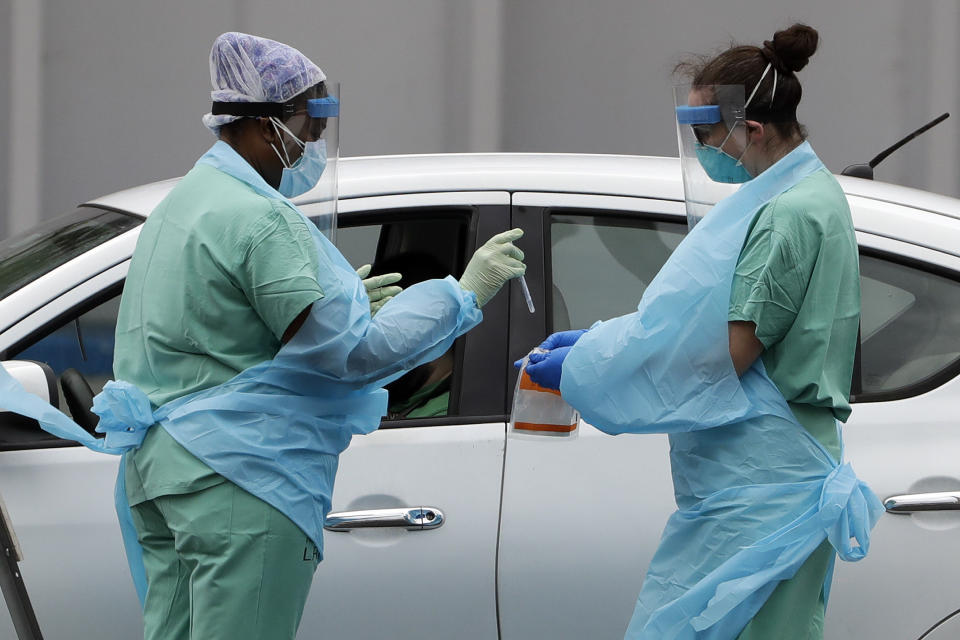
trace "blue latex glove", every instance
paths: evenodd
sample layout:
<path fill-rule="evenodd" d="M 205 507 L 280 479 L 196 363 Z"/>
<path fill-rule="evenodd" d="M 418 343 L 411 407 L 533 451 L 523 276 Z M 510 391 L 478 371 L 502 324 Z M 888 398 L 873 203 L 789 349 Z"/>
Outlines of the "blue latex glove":
<path fill-rule="evenodd" d="M 581 336 L 588 331 L 580 328 L 575 330 L 571 330 L 556 332 L 551 335 L 539 345 L 539 349 L 552 350 L 561 347 L 569 347 L 574 345 Z"/>
<path fill-rule="evenodd" d="M 532 381 L 543 387 L 559 390 L 563 362 L 572 346 L 560 346 L 546 353 L 531 353 L 529 357 L 529 363 L 526 370 Z"/>
<path fill-rule="evenodd" d="M 561 347 L 566 347 L 573 346 L 581 336 L 589 330 L 578 329 L 558 332 L 553 333 L 536 348 L 548 351 Z M 514 362 L 515 368 L 520 369 L 523 363 L 522 358 Z M 542 358 L 539 360 L 532 359 L 533 352 L 531 352 L 531 363 L 539 362 Z"/>

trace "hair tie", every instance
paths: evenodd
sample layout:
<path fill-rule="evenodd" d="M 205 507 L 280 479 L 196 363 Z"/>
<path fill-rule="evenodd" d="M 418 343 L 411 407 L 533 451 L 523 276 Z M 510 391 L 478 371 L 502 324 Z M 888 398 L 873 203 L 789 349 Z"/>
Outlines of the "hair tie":
<path fill-rule="evenodd" d="M 760 51 L 764 58 L 778 70 L 784 73 L 788 73 L 789 71 L 782 62 L 775 49 L 772 41 L 766 40 L 768 41 L 764 41 L 763 45 Z"/>

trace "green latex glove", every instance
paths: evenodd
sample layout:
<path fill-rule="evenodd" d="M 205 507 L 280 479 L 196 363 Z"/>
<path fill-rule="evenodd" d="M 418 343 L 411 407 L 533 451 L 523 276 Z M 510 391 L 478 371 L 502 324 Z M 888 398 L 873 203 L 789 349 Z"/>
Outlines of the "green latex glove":
<path fill-rule="evenodd" d="M 476 293 L 479 308 L 487 303 L 500 289 L 507 280 L 524 275 L 526 267 L 522 261 L 524 257 L 523 252 L 512 243 L 523 235 L 522 229 L 516 228 L 511 230 L 495 235 L 476 251 L 467 266 L 459 282 L 462 288 Z"/>
<path fill-rule="evenodd" d="M 375 315 L 392 297 L 400 293 L 403 289 L 399 286 L 391 286 L 403 279 L 401 273 L 392 273 L 372 277 L 368 277 L 371 270 L 372 266 L 368 264 L 361 267 L 357 270 L 357 274 L 361 279 L 366 289 L 369 299 L 371 316 Z"/>

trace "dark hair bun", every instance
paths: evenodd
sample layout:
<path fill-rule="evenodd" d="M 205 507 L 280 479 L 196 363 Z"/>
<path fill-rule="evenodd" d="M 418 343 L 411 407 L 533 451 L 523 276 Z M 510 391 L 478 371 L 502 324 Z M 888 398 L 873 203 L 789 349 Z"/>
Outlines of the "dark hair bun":
<path fill-rule="evenodd" d="M 776 32 L 772 41 L 765 41 L 762 50 L 764 55 L 770 62 L 779 67 L 784 71 L 795 72 L 804 68 L 817 49 L 819 36 L 816 30 L 806 25 L 797 23 L 786 29 Z"/>

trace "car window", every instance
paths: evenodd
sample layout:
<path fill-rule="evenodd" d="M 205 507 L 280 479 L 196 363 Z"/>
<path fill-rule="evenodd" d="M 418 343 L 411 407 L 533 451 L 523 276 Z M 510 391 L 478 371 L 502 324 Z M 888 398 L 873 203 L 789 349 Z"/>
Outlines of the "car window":
<path fill-rule="evenodd" d="M 9 358 L 42 362 L 48 364 L 59 379 L 67 369 L 74 369 L 80 373 L 90 386 L 94 396 L 102 389 L 105 383 L 113 377 L 112 368 L 115 339 L 115 330 L 121 296 L 115 295 L 108 299 L 67 318 L 61 318 L 55 328 L 19 351 L 10 353 Z M 61 392 L 61 410 L 70 413 Z"/>
<path fill-rule="evenodd" d="M 960 282 L 949 277 L 879 256 L 861 255 L 862 314 L 861 319 L 862 351 L 862 391 L 857 400 L 892 399 L 891 395 L 902 397 L 921 393 L 945 381 L 942 377 L 960 364 Z"/>
<path fill-rule="evenodd" d="M 392 210 L 380 214 L 367 212 L 359 216 L 345 216 L 337 238 L 338 247 L 355 268 L 369 263 L 373 265 L 372 275 L 397 271 L 403 274 L 402 286 L 407 287 L 423 280 L 461 274 L 465 265 L 466 245 L 472 209 L 448 210 L 431 209 L 407 212 Z M 68 369 L 75 369 L 85 378 L 95 396 L 112 376 L 115 331 L 120 299 L 118 288 L 108 299 L 85 305 L 74 314 L 60 319 L 36 337 L 16 346 L 5 354 L 6 359 L 32 360 L 47 363 L 59 379 Z M 461 371 L 460 340 L 444 355 L 415 369 L 387 386 L 390 397 L 388 421 L 410 421 L 416 419 L 460 416 L 456 394 Z M 61 383 L 60 409 L 71 414 L 66 399 L 67 391 Z M 0 446 L 4 430 L 0 427 Z"/>
<path fill-rule="evenodd" d="M 375 258 L 382 225 L 378 224 L 370 224 L 339 228 L 336 237 L 336 246 L 350 264 L 356 268 L 369 263 Z"/>
<path fill-rule="evenodd" d="M 0 241 L 0 300 L 25 285 L 94 247 L 143 223 L 143 219 L 129 214 L 87 207 L 81 207 L 74 211 L 60 216 L 22 233 Z"/>
<path fill-rule="evenodd" d="M 114 350 L 114 333 L 120 301 L 119 287 L 113 287 L 102 297 L 78 307 L 73 313 L 59 318 L 53 326 L 49 326 L 5 353 L 5 359 L 30 360 L 43 363 L 51 369 L 59 387 L 58 408 L 90 430 L 96 425 L 96 416 L 89 412 L 93 396 L 100 392 L 107 381 L 112 378 L 112 366 Z M 42 430 L 35 421 L 8 413 L 0 413 L 0 450 L 45 448 L 76 445 L 71 441 L 62 440 Z M 72 410 L 71 402 L 83 415 L 78 417 Z"/>
<path fill-rule="evenodd" d="M 554 210 L 550 218 L 550 285 L 548 293 L 553 331 L 589 327 L 595 322 L 633 312 L 646 287 L 687 232 L 685 224 L 655 220 L 634 212 L 578 212 Z"/>
<path fill-rule="evenodd" d="M 367 263 L 372 265 L 371 276 L 397 272 L 404 277 L 399 283 L 404 289 L 424 280 L 461 274 L 464 264 L 465 245 L 470 213 L 466 210 L 421 209 L 417 210 L 392 210 L 383 213 L 371 212 L 342 216 L 337 233 L 337 247 L 355 269 Z M 389 395 L 388 422 L 457 416 L 459 412 L 453 400 L 458 361 L 456 344 L 439 358 L 418 367 L 387 386 Z"/>

